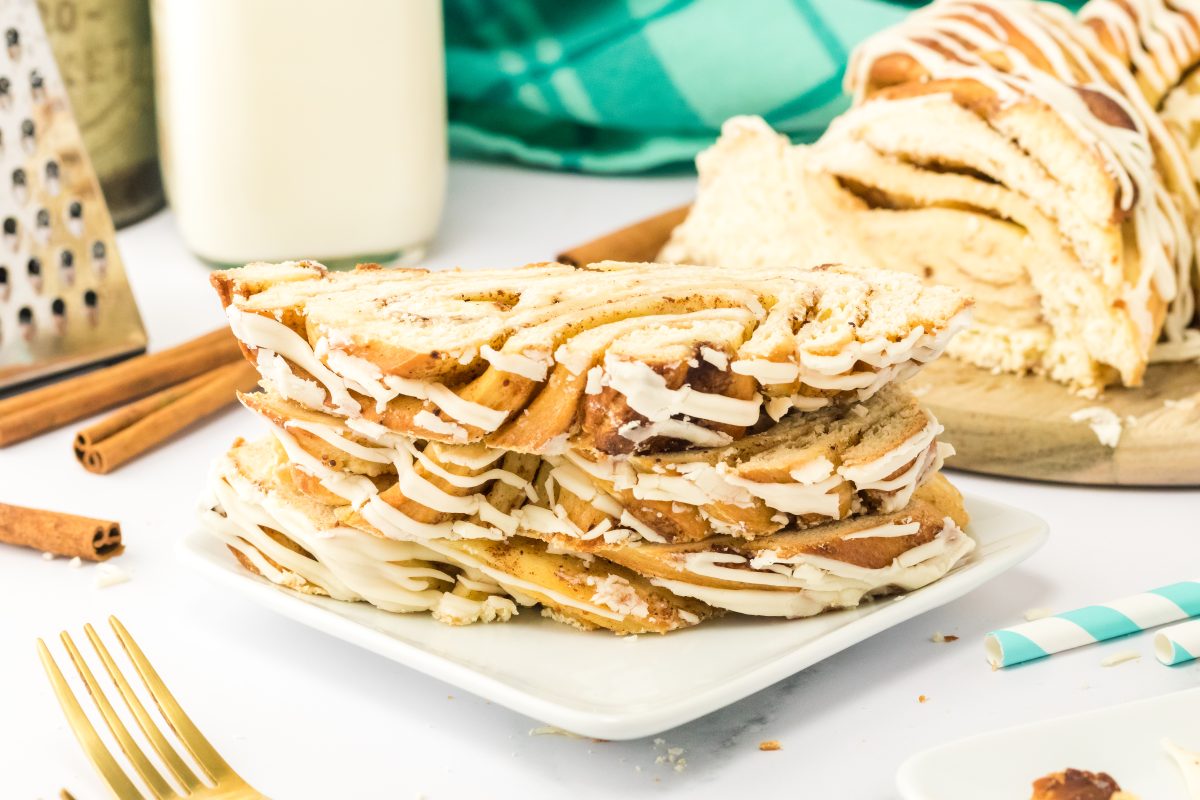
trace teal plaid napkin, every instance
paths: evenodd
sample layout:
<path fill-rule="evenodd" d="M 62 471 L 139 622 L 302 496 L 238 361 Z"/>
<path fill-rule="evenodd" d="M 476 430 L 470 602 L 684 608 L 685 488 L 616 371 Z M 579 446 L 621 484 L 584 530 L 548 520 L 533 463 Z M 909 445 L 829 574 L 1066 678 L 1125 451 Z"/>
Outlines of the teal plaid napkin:
<path fill-rule="evenodd" d="M 601 172 L 631 172 L 690 162 L 696 153 L 712 142 L 723 120 L 737 114 L 756 113 L 797 140 L 812 141 L 848 103 L 840 88 L 848 51 L 866 35 L 900 21 L 916 4 L 880 0 L 494 0 L 444 0 L 451 146 L 457 156 L 510 159 L 546 167 Z"/>

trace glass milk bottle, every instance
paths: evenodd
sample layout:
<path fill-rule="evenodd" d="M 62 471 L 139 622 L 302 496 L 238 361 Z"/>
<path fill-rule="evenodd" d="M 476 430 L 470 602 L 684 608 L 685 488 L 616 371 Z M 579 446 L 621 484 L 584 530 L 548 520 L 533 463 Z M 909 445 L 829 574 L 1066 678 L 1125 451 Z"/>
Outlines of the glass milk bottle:
<path fill-rule="evenodd" d="M 192 252 L 214 265 L 238 265 L 255 260 L 318 259 L 333 267 L 363 261 L 410 261 L 420 258 L 434 235 L 443 204 L 447 159 L 445 87 L 441 5 L 437 0 L 154 0 L 152 7 L 161 162 L 168 197 L 184 241 Z"/>

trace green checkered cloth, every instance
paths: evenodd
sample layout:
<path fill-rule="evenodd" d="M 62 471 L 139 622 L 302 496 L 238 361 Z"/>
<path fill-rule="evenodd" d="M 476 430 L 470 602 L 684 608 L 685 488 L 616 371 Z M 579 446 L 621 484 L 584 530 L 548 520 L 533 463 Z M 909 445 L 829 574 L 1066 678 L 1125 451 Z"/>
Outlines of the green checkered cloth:
<path fill-rule="evenodd" d="M 849 102 L 840 87 L 847 57 L 854 44 L 871 33 L 900 21 L 916 4 L 878 0 L 457 0 L 444 0 L 451 143 L 455 156 L 514 160 L 538 166 L 594 172 L 634 172 L 687 163 L 713 141 L 722 122 L 735 114 L 757 114 L 798 141 L 812 141 Z"/>

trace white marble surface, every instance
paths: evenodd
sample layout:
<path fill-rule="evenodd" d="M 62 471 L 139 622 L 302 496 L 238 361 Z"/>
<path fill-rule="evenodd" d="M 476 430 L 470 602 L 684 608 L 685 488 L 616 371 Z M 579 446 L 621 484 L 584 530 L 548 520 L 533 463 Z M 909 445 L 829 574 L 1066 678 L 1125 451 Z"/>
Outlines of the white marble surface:
<path fill-rule="evenodd" d="M 1200 491 L 1124 490 L 1043 485 L 956 475 L 963 488 L 1036 511 L 1051 523 L 1052 541 L 1026 564 L 954 604 L 915 619 L 729 708 L 662 735 L 669 746 L 684 748 L 688 766 L 681 773 L 655 761 L 663 749 L 650 740 L 614 743 L 528 734 L 539 724 L 219 592 L 176 562 L 173 543 L 189 527 L 209 462 L 238 435 L 255 435 L 260 428 L 247 412 L 232 409 L 110 476 L 87 475 L 71 458 L 69 428 L 0 452 L 0 500 L 121 519 L 130 549 L 119 561 L 133 581 L 103 590 L 94 587 L 95 570 L 15 549 L 0 551 L 0 797 L 53 797 L 65 785 L 81 800 L 107 796 L 61 716 L 34 652 L 33 641 L 117 614 L 126 622 L 201 727 L 251 783 L 276 798 L 706 797 L 761 796 L 880 798 L 893 796 L 894 771 L 906 756 L 924 747 L 993 728 L 1194 686 L 1200 665 L 1169 669 L 1154 661 L 1149 636 L 1089 648 L 1009 671 L 993 672 L 983 659 L 983 632 L 1018 621 L 1030 607 L 1065 609 L 1195 576 L 1200 558 Z M 551 257 L 560 248 L 684 201 L 693 191 L 691 178 L 602 179 L 460 163 L 453 167 L 449 208 L 431 266 L 500 266 Z M 204 268 L 184 251 L 166 212 L 120 234 L 120 242 L 155 348 L 168 346 L 221 324 Z M 1141 661 L 1101 668 L 1103 655 L 1129 647 L 1142 653 Z M 945 645 L 929 641 L 935 630 L 962 637 Z M 779 752 L 759 752 L 764 738 L 782 742 Z"/>

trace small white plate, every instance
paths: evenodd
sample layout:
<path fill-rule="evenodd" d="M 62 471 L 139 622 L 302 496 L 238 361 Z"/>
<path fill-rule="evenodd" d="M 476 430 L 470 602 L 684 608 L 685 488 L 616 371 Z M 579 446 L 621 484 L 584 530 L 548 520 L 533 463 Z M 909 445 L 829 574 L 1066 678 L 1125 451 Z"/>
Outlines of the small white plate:
<path fill-rule="evenodd" d="M 1138 701 L 970 737 L 919 753 L 906 761 L 897 774 L 897 785 L 903 800 L 1010 800 L 1029 797 L 1034 779 L 1069 768 L 1108 773 L 1126 791 L 1138 797 L 1157 800 L 1186 800 L 1188 796 L 1182 773 L 1160 743 L 1163 737 L 1188 750 L 1200 750 L 1200 689 L 1191 689 Z"/>
<path fill-rule="evenodd" d="M 423 614 L 395 615 L 361 603 L 347 603 L 285 591 L 243 570 L 215 538 L 198 530 L 181 541 L 181 556 L 215 580 L 284 615 L 536 719 L 582 735 L 608 739 L 630 739 L 652 735 L 690 721 L 743 698 L 890 627 L 956 599 L 1025 559 L 1046 541 L 1045 521 L 1025 511 L 976 498 L 967 498 L 972 521 L 968 530 L 980 544 L 971 557 L 940 581 L 907 595 L 882 599 L 857 608 L 800 620 L 730 617 L 664 636 L 648 635 L 621 638 L 600 632 L 584 633 L 526 611 L 509 623 L 450 628 Z"/>

